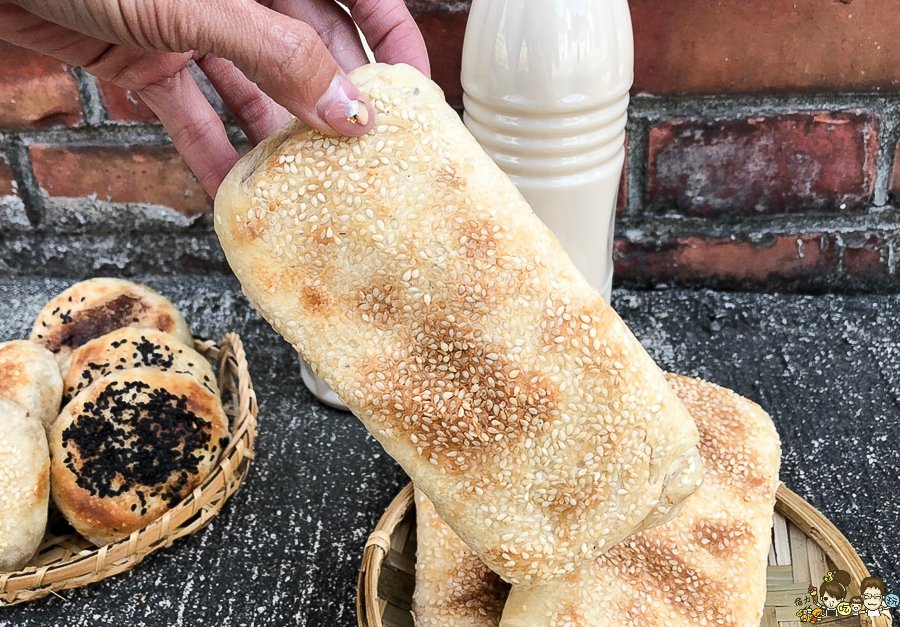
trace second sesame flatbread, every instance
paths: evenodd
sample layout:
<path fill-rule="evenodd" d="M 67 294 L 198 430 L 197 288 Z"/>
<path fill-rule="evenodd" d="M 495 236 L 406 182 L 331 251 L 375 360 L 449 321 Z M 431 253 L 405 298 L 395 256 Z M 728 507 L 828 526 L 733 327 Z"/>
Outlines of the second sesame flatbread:
<path fill-rule="evenodd" d="M 413 602 L 413 611 L 416 627 L 497 627 L 511 587 L 484 564 L 478 557 L 440 517 L 428 497 L 416 488 L 415 493 L 416 527 L 417 539 L 416 584 Z"/>
<path fill-rule="evenodd" d="M 215 395 L 219 394 L 215 375 L 209 362 L 190 346 L 168 333 L 154 329 L 123 327 L 93 340 L 73 351 L 64 382 L 63 404 L 67 403 L 76 395 L 95 381 L 113 372 L 143 367 L 149 367 L 191 375 Z"/>

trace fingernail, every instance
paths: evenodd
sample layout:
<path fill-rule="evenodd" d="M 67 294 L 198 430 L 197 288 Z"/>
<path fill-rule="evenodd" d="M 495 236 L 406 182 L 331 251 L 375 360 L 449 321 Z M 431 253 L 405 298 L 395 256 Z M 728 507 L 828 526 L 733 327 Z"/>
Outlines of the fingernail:
<path fill-rule="evenodd" d="M 368 130 L 368 125 L 374 116 L 371 106 L 365 97 L 344 76 L 336 76 L 333 80 L 328 91 L 320 100 L 317 106 L 317 111 L 321 119 L 335 131 L 340 134 L 355 136 L 361 135 Z"/>

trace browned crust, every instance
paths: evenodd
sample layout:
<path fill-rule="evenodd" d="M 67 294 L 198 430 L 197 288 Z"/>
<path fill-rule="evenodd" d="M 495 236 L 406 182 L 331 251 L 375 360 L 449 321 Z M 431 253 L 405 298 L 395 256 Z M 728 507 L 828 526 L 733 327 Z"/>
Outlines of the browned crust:
<path fill-rule="evenodd" d="M 0 397 L 9 398 L 16 396 L 21 389 L 30 383 L 30 379 L 26 374 L 25 370 L 13 364 L 4 363 L 0 365 Z M 0 360 L 3 360 L 3 349 L 0 347 Z"/>

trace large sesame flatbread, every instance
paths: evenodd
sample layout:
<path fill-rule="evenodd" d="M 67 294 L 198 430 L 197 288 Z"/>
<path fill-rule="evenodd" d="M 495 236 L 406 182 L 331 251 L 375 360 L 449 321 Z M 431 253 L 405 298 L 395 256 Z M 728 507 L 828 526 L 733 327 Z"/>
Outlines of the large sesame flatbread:
<path fill-rule="evenodd" d="M 780 457 L 779 439 L 769 416 L 755 404 L 726 389 L 698 380 L 669 374 L 669 382 L 694 417 L 701 435 L 700 450 L 706 472 L 704 483 L 672 521 L 626 539 L 595 560 L 574 571 L 547 595 L 533 588 L 524 592 L 516 587 L 503 614 L 508 595 L 492 574 L 435 513 L 425 498 L 416 496 L 418 554 L 414 608 L 418 627 L 531 627 L 538 626 L 601 627 L 646 625 L 755 627 L 760 624 L 765 598 L 766 566 Z"/>
<path fill-rule="evenodd" d="M 669 519 L 702 481 L 696 426 L 654 362 L 607 303 L 580 275 L 548 228 L 536 217 L 517 190 L 469 134 L 436 85 L 408 66 L 371 65 L 356 70 L 351 76 L 374 103 L 378 117 L 376 128 L 361 139 L 328 138 L 295 120 L 241 160 L 224 181 L 216 199 L 216 229 L 228 260 L 248 297 L 272 325 L 293 344 L 434 503 L 438 512 L 490 567 L 512 582 L 533 583 L 562 577 L 632 533 Z"/>

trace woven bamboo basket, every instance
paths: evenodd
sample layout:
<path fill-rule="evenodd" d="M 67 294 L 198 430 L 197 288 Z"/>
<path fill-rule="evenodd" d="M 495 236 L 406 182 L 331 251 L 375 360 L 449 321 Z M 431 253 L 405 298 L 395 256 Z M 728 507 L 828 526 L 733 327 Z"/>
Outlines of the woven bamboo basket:
<path fill-rule="evenodd" d="M 859 595 L 858 582 L 869 575 L 867 568 L 849 542 L 823 514 L 782 484 L 777 489 L 771 548 L 768 560 L 767 579 L 767 597 L 761 627 L 798 627 L 811 624 L 801 622 L 797 615 L 799 609 L 809 606 L 808 586 L 820 586 L 826 573 L 835 570 L 846 570 L 852 578 L 847 597 Z M 366 544 L 357 588 L 357 613 L 359 627 L 414 627 L 411 606 L 415 583 L 416 533 L 413 485 L 409 484 L 400 492 L 387 509 Z M 828 624 L 834 627 L 887 627 L 892 624 L 888 617 L 869 618 L 857 616 L 820 619 L 818 624 Z"/>
<path fill-rule="evenodd" d="M 180 537 L 195 533 L 207 525 L 219 512 L 229 497 L 237 491 L 247 474 L 254 455 L 258 407 L 242 342 L 236 334 L 227 334 L 219 345 L 209 341 L 195 340 L 195 348 L 216 366 L 219 387 L 225 411 L 229 418 L 231 439 L 213 472 L 185 499 L 149 525 L 133 533 L 126 539 L 98 548 L 76 533 L 55 510 L 51 512 L 48 530 L 36 555 L 22 571 L 0 573 L 0 606 L 17 604 L 99 581 L 131 569 L 152 552 L 170 545 Z"/>

